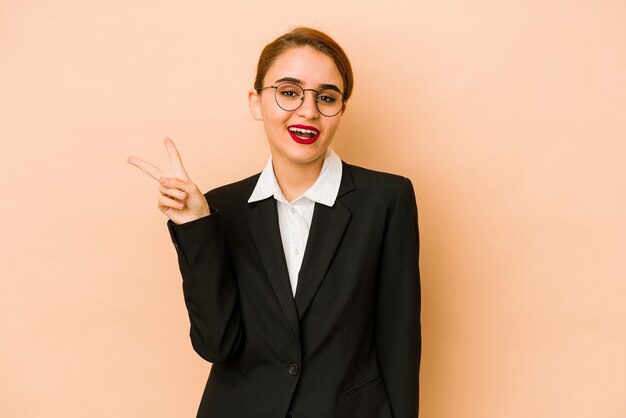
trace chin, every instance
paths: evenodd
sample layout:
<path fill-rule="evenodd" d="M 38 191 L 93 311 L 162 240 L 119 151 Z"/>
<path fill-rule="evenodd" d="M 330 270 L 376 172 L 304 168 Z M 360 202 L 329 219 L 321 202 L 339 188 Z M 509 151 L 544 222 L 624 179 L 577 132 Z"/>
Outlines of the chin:
<path fill-rule="evenodd" d="M 290 149 L 283 152 L 278 151 L 282 156 L 293 163 L 304 164 L 308 164 L 316 161 L 325 156 L 328 146 L 314 146 L 318 144 L 305 145 L 295 144 L 294 145 L 298 146 L 295 148 L 292 146 L 289 147 Z"/>

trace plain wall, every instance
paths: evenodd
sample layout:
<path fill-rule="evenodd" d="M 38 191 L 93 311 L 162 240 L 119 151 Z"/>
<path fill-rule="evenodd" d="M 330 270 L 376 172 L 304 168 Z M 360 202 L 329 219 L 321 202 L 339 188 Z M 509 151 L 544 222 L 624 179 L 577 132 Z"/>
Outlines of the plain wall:
<path fill-rule="evenodd" d="M 0 218 L 0 416 L 14 418 L 57 417 L 194 417 L 210 366 L 192 351 L 175 252 L 157 206 L 157 183 L 125 162 L 133 153 L 165 168 L 168 159 L 161 140 L 167 135 L 175 139 L 191 177 L 203 191 L 260 172 L 269 154 L 262 128 L 248 113 L 247 96 L 261 48 L 284 31 L 303 23 L 329 32 L 346 48 L 355 69 L 355 92 L 333 146 L 350 163 L 402 174 L 413 180 L 420 214 L 424 344 L 421 379 L 421 418 L 593 418 L 626 417 L 626 3 L 620 0 L 556 1 L 520 0 L 366 1 L 264 2 L 154 1 L 0 1 Z"/>

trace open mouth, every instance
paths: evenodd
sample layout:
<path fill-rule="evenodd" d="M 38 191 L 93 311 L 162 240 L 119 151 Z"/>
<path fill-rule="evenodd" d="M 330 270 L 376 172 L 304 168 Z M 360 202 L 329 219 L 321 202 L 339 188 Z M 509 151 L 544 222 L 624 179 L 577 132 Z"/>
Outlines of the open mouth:
<path fill-rule="evenodd" d="M 319 138 L 320 132 L 317 128 L 311 126 L 299 125 L 292 125 L 287 128 L 289 133 L 294 141 L 301 144 L 310 144 L 314 142 Z"/>

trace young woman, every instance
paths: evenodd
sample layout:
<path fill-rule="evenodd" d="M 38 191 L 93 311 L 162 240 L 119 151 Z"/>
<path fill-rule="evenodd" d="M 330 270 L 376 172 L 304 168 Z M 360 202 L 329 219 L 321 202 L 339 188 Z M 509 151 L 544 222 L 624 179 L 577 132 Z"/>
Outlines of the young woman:
<path fill-rule="evenodd" d="M 213 364 L 197 417 L 216 418 L 417 418 L 420 347 L 420 302 L 417 213 L 412 185 L 406 178 L 353 166 L 341 161 L 330 146 L 353 88 L 351 64 L 341 47 L 326 34 L 309 28 L 297 28 L 267 45 L 260 56 L 254 88 L 248 93 L 252 116 L 263 123 L 272 154 L 262 173 L 202 194 L 188 176 L 172 140 L 164 140 L 172 165 L 167 173 L 133 156 L 129 161 L 160 182 L 159 209 L 166 215 L 182 273 L 184 295 L 191 325 L 191 343 L 199 355 Z"/>

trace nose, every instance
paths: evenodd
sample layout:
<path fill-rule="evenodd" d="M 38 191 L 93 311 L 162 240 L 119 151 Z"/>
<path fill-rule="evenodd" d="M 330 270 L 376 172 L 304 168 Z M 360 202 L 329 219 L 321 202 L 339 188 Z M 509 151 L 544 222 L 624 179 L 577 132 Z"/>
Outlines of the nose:
<path fill-rule="evenodd" d="M 319 118 L 319 113 L 316 102 L 317 92 L 313 90 L 305 90 L 302 100 L 302 104 L 300 106 L 297 110 L 298 115 L 303 117 L 307 119 L 314 119 Z M 311 98 L 307 98 L 307 92 L 312 93 L 308 95 Z"/>

